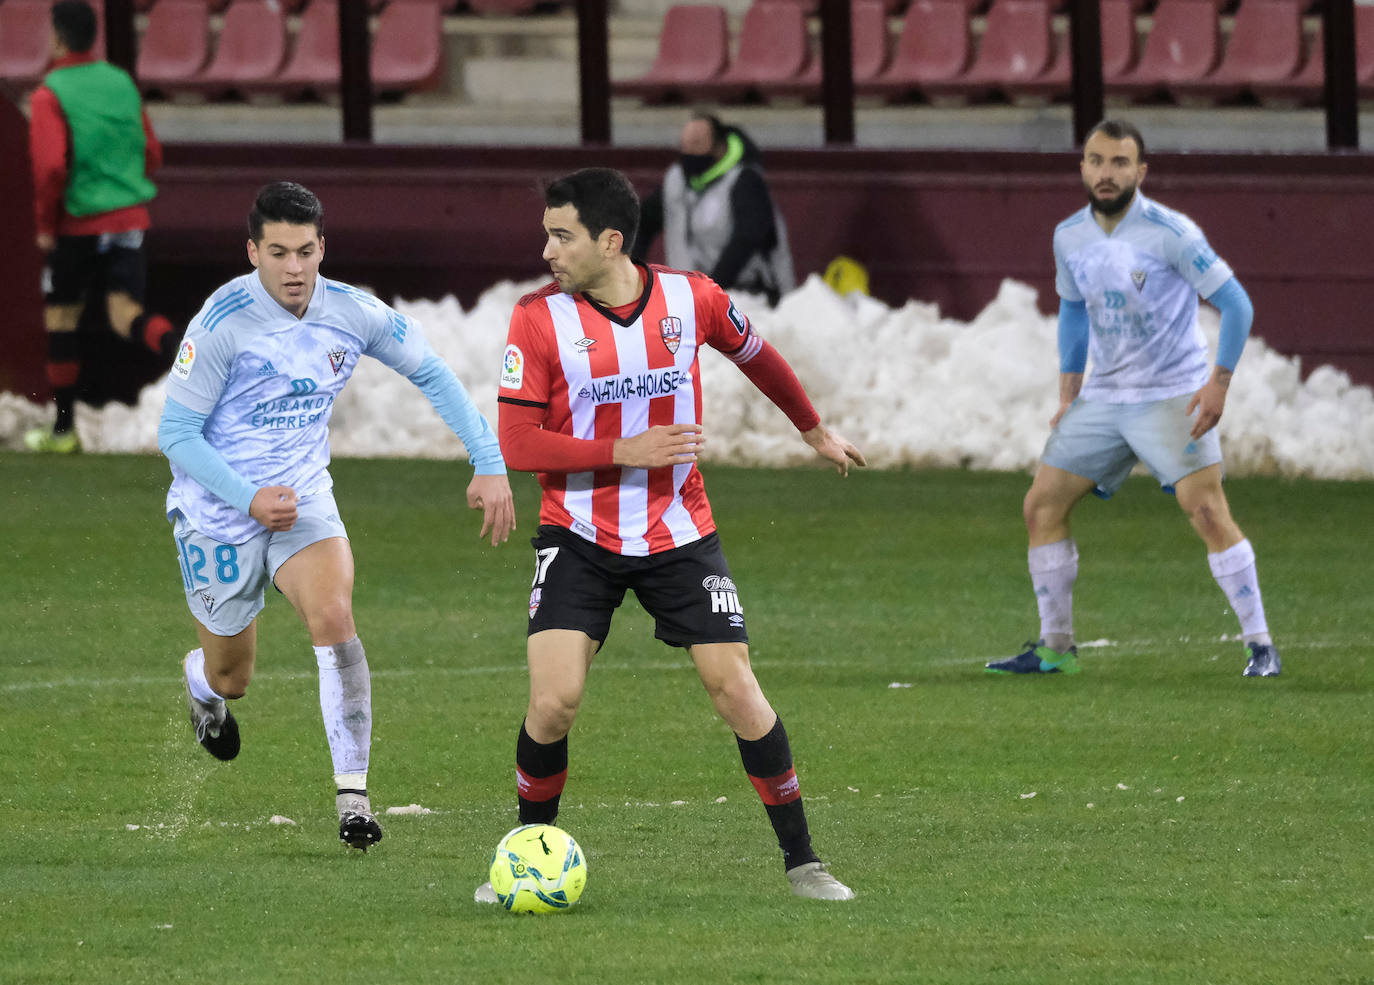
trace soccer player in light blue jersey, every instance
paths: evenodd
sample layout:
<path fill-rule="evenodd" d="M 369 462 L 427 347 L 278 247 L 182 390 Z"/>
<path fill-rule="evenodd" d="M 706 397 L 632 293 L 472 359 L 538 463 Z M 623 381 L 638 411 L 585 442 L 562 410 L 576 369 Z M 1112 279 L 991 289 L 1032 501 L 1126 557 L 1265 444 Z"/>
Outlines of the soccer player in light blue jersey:
<path fill-rule="evenodd" d="M 1222 457 L 1216 428 L 1253 318 L 1252 303 L 1229 267 L 1211 248 L 1192 220 L 1147 198 L 1138 189 L 1146 174 L 1143 136 L 1129 123 L 1108 120 L 1092 128 L 1085 142 L 1081 173 L 1090 204 L 1057 226 L 1053 240 L 1059 296 L 1060 401 L 1040 465 L 1023 505 L 1029 539 L 1028 563 L 1041 621 L 1039 639 L 1016 656 L 986 664 L 989 671 L 1001 673 L 1075 673 L 1080 669 L 1073 637 L 1072 596 L 1079 556 L 1070 528 L 1070 512 L 1088 492 L 1110 498 L 1139 460 L 1144 463 L 1178 502 L 1206 546 L 1211 571 L 1239 619 L 1247 660 L 1244 677 L 1274 677 L 1282 666 L 1267 627 L 1253 549 L 1233 519 L 1222 486 Z M 1196 321 L 1199 294 L 1221 311 L 1221 329 L 1215 364 L 1209 370 L 1207 346 Z M 1083 374 L 1090 353 L 1094 369 L 1085 383 Z"/>
<path fill-rule="evenodd" d="M 324 252 L 322 204 L 308 189 L 279 181 L 261 188 L 249 217 L 248 258 L 255 269 L 214 291 L 188 328 L 167 383 L 167 398 L 159 430 L 159 446 L 170 461 L 173 479 L 165 504 L 179 555 L 187 602 L 196 621 L 200 645 L 183 660 L 187 698 L 197 739 L 213 756 L 230 761 L 240 751 L 239 728 L 225 702 L 244 696 L 255 666 L 257 618 L 269 581 L 290 601 L 310 633 L 318 666 L 321 710 L 333 762 L 341 841 L 363 851 L 383 837 L 366 793 L 372 716 L 369 670 L 352 614 L 354 559 L 332 492 L 327 427 L 334 402 L 364 354 L 379 360 L 417 384 L 465 446 L 476 472 L 466 490 L 468 506 L 484 513 L 480 536 L 504 543 L 515 526 L 513 502 L 496 436 L 450 368 L 431 350 L 418 324 L 363 291 L 318 275 Z"/>

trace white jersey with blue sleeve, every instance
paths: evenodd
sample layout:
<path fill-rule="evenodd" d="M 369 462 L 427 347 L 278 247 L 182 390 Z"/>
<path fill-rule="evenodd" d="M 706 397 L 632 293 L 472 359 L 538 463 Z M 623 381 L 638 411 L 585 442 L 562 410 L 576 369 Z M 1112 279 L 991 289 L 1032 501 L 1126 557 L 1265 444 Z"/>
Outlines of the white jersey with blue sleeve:
<path fill-rule="evenodd" d="M 206 417 L 204 439 L 233 469 L 256 486 L 288 485 L 302 498 L 331 488 L 328 424 L 335 399 L 353 373 L 362 354 L 370 355 L 406 376 L 416 372 L 431 351 L 418 324 L 364 291 L 319 276 L 307 309 L 299 319 L 275 302 L 255 271 L 239 277 L 214 292 L 190 324 L 167 382 L 167 397 Z M 173 478 L 166 505 L 169 517 L 180 510 L 197 530 L 224 543 L 242 543 L 263 529 L 254 519 L 217 497 L 173 462 Z"/>
<path fill-rule="evenodd" d="M 1212 251 L 1199 227 L 1184 214 L 1157 204 L 1137 191 L 1127 213 L 1109 236 L 1097 223 L 1088 205 L 1058 225 L 1053 238 L 1057 293 L 1066 301 L 1084 301 L 1089 316 L 1091 372 L 1081 391 L 1082 397 L 1111 403 L 1135 403 L 1167 399 L 1197 390 L 1209 379 L 1207 345 L 1198 325 L 1198 298 L 1210 296 L 1233 276 L 1231 268 Z"/>

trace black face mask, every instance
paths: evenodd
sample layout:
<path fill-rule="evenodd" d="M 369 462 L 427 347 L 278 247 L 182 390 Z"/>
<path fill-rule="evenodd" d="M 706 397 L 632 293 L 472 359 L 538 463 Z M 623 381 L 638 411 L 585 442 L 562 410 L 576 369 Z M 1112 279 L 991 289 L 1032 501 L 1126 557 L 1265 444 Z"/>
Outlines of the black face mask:
<path fill-rule="evenodd" d="M 699 176 L 704 173 L 714 164 L 716 159 L 710 154 L 680 154 L 679 163 L 686 177 L 690 179 Z"/>

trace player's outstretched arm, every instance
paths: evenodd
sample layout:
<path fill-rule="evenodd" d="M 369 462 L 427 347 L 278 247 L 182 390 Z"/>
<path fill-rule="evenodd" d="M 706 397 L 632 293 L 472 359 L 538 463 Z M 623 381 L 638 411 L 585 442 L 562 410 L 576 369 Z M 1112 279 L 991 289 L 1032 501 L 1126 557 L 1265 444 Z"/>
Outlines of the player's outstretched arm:
<path fill-rule="evenodd" d="M 469 508 L 483 510 L 483 521 L 478 538 L 484 538 L 490 533 L 492 547 L 507 541 L 511 532 L 516 528 L 516 517 L 513 502 L 513 496 L 506 475 L 502 474 L 474 475 L 467 489 L 466 495 Z"/>
<path fill-rule="evenodd" d="M 818 425 L 810 430 L 802 432 L 802 438 L 822 457 L 832 462 L 841 476 L 847 476 L 851 463 L 861 467 L 866 467 L 866 460 L 858 448 L 842 436 L 822 425 Z"/>

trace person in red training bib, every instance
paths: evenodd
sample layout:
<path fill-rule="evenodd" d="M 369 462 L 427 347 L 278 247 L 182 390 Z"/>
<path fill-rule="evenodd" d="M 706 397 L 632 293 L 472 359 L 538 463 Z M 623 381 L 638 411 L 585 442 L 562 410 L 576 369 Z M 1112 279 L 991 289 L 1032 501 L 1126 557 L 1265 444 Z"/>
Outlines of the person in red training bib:
<path fill-rule="evenodd" d="M 30 138 L 35 194 L 36 244 L 44 254 L 45 327 L 48 339 L 47 375 L 56 405 L 54 425 L 26 432 L 25 443 L 31 450 L 67 453 L 81 450 L 73 416 L 81 365 L 81 348 L 77 328 L 89 292 L 104 293 L 109 323 L 115 333 L 158 354 L 169 366 L 182 336 L 165 316 L 145 311 L 146 259 L 143 240 L 150 223 L 147 205 L 157 193 L 150 177 L 162 164 L 162 150 L 144 109 L 137 88 L 127 72 L 91 54 L 97 31 L 96 14 L 87 0 L 61 0 L 52 7 L 52 67 L 31 98 Z"/>

